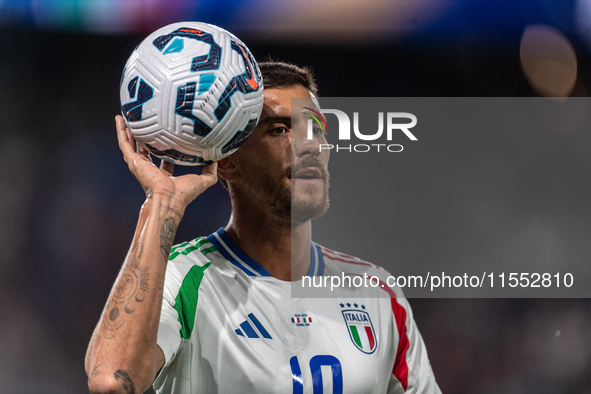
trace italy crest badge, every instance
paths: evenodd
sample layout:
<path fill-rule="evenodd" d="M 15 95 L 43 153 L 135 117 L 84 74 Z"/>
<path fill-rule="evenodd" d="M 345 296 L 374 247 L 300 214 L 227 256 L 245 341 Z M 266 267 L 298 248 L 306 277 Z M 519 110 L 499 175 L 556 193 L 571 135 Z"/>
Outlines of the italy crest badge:
<path fill-rule="evenodd" d="M 373 325 L 371 321 L 369 313 L 365 311 L 354 309 L 341 310 L 351 339 L 354 345 L 363 353 L 370 354 L 374 352 L 377 346 L 377 339 Z"/>

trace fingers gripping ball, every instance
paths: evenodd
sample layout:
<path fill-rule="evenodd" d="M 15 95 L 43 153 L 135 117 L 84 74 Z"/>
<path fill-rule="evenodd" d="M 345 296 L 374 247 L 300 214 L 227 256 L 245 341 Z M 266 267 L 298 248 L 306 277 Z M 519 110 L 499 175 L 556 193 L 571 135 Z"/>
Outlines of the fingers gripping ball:
<path fill-rule="evenodd" d="M 233 153 L 244 143 L 255 127 L 262 109 L 263 99 L 263 86 L 261 73 L 254 58 L 246 46 L 234 35 L 216 26 L 197 22 L 180 22 L 163 27 L 150 35 L 133 51 L 124 68 L 120 86 L 121 111 L 132 134 L 138 143 L 156 157 L 182 165 L 201 165 L 217 161 Z"/>

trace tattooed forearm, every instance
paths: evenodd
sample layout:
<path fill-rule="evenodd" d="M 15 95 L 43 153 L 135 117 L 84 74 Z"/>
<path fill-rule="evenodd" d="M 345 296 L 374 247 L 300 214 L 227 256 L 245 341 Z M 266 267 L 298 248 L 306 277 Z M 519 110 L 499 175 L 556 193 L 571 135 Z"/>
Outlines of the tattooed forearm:
<path fill-rule="evenodd" d="M 141 240 L 134 243 L 131 250 L 129 255 L 130 261 L 129 260 L 130 266 L 136 267 L 139 265 L 139 261 L 141 258 L 143 253 L 143 249 Z"/>
<path fill-rule="evenodd" d="M 137 300 L 138 290 L 148 291 L 148 281 L 149 275 L 146 268 L 142 266 L 136 267 L 131 267 L 124 269 L 118 282 L 114 289 L 112 300 L 116 303 L 125 303 L 135 296 Z"/>
<path fill-rule="evenodd" d="M 129 375 L 125 370 L 120 370 L 115 371 L 114 376 L 116 380 L 121 381 L 122 384 L 126 394 L 134 394 L 136 393 L 134 384 Z"/>
<path fill-rule="evenodd" d="M 163 256 L 166 261 L 167 261 L 174 240 L 174 236 L 176 231 L 176 220 L 172 217 L 168 217 L 163 221 L 160 233 L 160 249 Z"/>
<path fill-rule="evenodd" d="M 140 238 L 131 248 L 127 261 L 119 276 L 105 310 L 102 320 L 102 324 L 103 336 L 108 339 L 115 337 L 120 327 L 124 324 L 128 317 L 135 312 L 137 306 L 144 301 L 147 295 L 150 291 L 150 280 L 149 267 L 142 262 L 144 244 Z M 170 216 L 164 219 L 161 226 L 159 234 L 159 248 L 163 257 L 167 261 L 173 242 L 177 226 L 177 222 L 174 217 Z M 158 291 L 161 291 L 162 285 L 161 280 L 158 285 Z"/>
<path fill-rule="evenodd" d="M 117 283 L 113 290 L 112 296 L 107 306 L 107 312 L 103 319 L 103 324 L 104 336 L 107 338 L 112 338 L 125 321 L 128 315 L 135 311 L 136 304 L 144 301 L 146 293 L 149 292 L 149 274 L 147 268 L 142 266 L 129 266 L 123 270 Z"/>

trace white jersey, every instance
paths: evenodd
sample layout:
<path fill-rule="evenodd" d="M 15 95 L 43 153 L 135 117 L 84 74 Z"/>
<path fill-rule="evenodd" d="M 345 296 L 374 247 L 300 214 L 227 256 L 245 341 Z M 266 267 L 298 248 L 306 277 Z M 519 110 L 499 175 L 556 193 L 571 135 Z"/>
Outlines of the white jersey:
<path fill-rule="evenodd" d="M 334 298 L 291 298 L 291 282 L 278 280 L 234 245 L 222 228 L 212 235 L 176 246 L 171 252 L 165 280 L 164 297 L 157 341 L 165 356 L 165 365 L 153 385 L 157 393 L 275 393 L 313 394 L 326 393 L 440 393 L 431 368 L 424 343 L 416 326 L 407 299 L 398 297 L 389 289 L 391 297 L 360 298 L 363 294 L 347 289 L 337 290 Z M 382 278 L 388 273 L 378 267 L 330 250 L 312 243 L 310 276 L 340 275 L 344 273 L 376 275 Z"/>

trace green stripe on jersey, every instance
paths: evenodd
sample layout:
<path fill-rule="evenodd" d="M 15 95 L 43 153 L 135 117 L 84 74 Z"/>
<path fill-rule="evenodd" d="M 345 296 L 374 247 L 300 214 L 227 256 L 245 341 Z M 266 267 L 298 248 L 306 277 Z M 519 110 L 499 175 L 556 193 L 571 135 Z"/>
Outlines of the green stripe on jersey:
<path fill-rule="evenodd" d="M 207 238 L 203 237 L 198 240 L 195 245 L 191 245 L 187 242 L 178 246 L 172 250 L 169 256 L 169 261 L 174 260 L 177 256 L 181 254 L 186 256 L 187 255 L 195 250 L 199 249 L 201 247 L 206 244 L 211 244 Z M 204 255 L 212 251 L 217 250 L 213 246 L 202 251 Z M 183 251 L 178 251 L 181 247 L 188 246 Z M 209 250 L 212 248 L 213 247 L 213 250 Z"/>
<path fill-rule="evenodd" d="M 185 242 L 172 248 L 171 252 L 169 253 L 172 254 L 177 250 L 177 249 L 185 247 L 190 244 L 188 243 L 190 242 Z"/>
<path fill-rule="evenodd" d="M 204 276 L 204 271 L 212 264 L 209 262 L 203 266 L 193 266 L 184 278 L 175 301 L 174 309 L 178 312 L 178 320 L 181 325 L 180 333 L 182 338 L 187 339 L 191 336 L 195 320 L 196 309 L 198 300 L 198 293 L 199 287 Z"/>
<path fill-rule="evenodd" d="M 201 251 L 203 254 L 203 255 L 207 255 L 209 253 L 216 251 L 217 249 L 216 247 L 212 245 L 211 247 L 204 249 Z"/>

